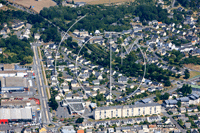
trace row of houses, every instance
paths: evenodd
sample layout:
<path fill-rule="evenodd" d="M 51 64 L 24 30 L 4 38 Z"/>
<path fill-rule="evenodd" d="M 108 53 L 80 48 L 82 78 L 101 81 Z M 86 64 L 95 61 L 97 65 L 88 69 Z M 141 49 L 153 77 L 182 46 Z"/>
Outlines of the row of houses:
<path fill-rule="evenodd" d="M 163 104 L 166 108 L 169 107 L 177 107 L 177 102 L 180 101 L 182 106 L 196 105 L 200 103 L 200 99 L 198 94 L 192 94 L 190 95 L 186 96 L 188 97 L 183 97 L 177 98 L 173 100 L 169 99 L 171 100 L 165 100 L 163 103 Z"/>

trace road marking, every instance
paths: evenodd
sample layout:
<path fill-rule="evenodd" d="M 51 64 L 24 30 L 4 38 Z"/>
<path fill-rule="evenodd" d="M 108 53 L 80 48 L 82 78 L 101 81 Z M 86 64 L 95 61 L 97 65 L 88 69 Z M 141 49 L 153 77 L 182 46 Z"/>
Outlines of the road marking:
<path fill-rule="evenodd" d="M 46 109 L 46 111 L 47 123 L 49 120 L 48 113 Z"/>
<path fill-rule="evenodd" d="M 46 108 L 46 104 L 44 100 L 43 102 L 44 102 L 45 109 Z"/>
<path fill-rule="evenodd" d="M 48 110 L 47 112 L 46 104 L 45 100 L 43 101 L 44 103 L 45 108 L 46 112 L 45 110 L 46 114 L 47 122 L 49 121 Z"/>
<path fill-rule="evenodd" d="M 44 96 L 43 87 L 41 87 L 42 93 L 43 98 Z"/>

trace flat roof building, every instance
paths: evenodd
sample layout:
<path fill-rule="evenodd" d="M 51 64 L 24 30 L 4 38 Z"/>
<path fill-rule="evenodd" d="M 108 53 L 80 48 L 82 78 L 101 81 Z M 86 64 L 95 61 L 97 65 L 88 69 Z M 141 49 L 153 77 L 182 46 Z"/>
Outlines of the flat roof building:
<path fill-rule="evenodd" d="M 14 64 L 3 64 L 3 70 L 6 71 L 10 71 L 15 70 L 15 68 Z"/>
<path fill-rule="evenodd" d="M 83 114 L 85 110 L 84 107 L 85 109 L 85 102 L 84 104 L 83 100 L 79 99 L 67 99 L 63 100 L 61 104 L 63 105 L 61 106 L 67 106 L 69 109 L 70 114 L 74 115 L 77 114 Z"/>
<path fill-rule="evenodd" d="M 4 119 L 12 121 L 13 120 L 32 120 L 32 112 L 31 108 L 10 108 L 12 109 L 8 108 L 0 108 L 0 120 L 6 120 Z"/>
<path fill-rule="evenodd" d="M 1 81 L 1 92 L 5 92 L 16 91 L 23 91 L 25 87 L 26 89 L 28 86 L 27 79 L 22 77 L 4 77 L 6 78 L 2 78 Z"/>

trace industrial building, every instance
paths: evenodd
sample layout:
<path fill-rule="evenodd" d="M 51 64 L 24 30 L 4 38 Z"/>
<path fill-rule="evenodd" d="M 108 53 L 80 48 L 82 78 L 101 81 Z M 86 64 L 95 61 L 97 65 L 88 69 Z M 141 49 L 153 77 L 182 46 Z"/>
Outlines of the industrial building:
<path fill-rule="evenodd" d="M 142 116 L 149 115 L 157 114 L 161 113 L 161 105 L 156 103 L 149 103 L 145 104 L 139 103 L 140 104 L 132 105 L 116 106 L 99 107 L 96 108 L 93 112 L 93 116 L 95 120 L 110 118 L 122 118 L 134 116 L 139 116 L 144 115 Z"/>
<path fill-rule="evenodd" d="M 31 121 L 32 119 L 32 112 L 31 108 L 0 108 L 0 123 L 2 124 L 6 124 L 13 121 Z"/>
<path fill-rule="evenodd" d="M 25 77 L 23 76 L 27 75 L 27 71 L 28 69 L 27 68 L 23 68 L 20 66 L 16 64 L 17 65 L 11 64 L 0 64 L 0 77 Z"/>
<path fill-rule="evenodd" d="M 4 77 L 6 78 L 2 78 L 1 81 L 1 92 L 5 92 L 20 91 L 24 91 L 27 87 L 28 89 L 28 83 L 26 78 L 22 77 Z"/>

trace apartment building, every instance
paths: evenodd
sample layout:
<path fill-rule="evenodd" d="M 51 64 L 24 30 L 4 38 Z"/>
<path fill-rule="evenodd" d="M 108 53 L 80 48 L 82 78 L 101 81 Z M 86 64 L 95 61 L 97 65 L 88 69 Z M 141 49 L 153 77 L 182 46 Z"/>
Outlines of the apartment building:
<path fill-rule="evenodd" d="M 135 116 L 148 115 L 157 114 L 161 113 L 161 105 L 156 103 L 150 103 L 144 104 L 140 103 L 142 104 L 131 105 L 117 106 L 98 107 L 96 108 L 93 113 L 93 116 L 95 120 L 110 118 L 117 117 L 115 118 L 119 117 L 119 118 Z"/>

